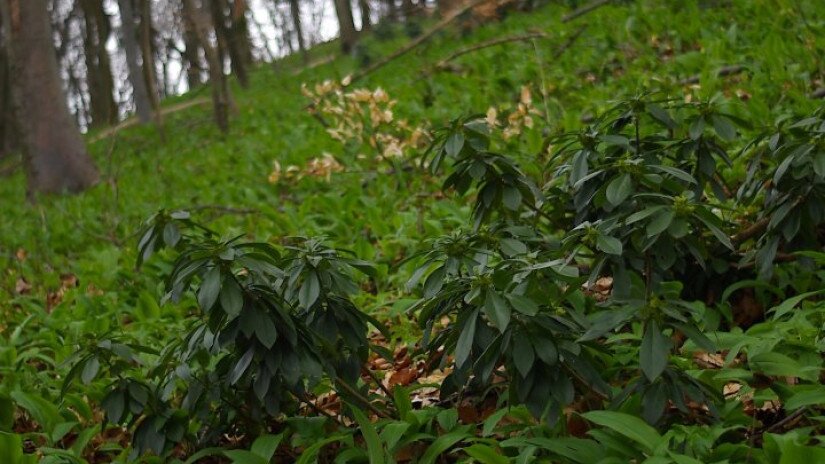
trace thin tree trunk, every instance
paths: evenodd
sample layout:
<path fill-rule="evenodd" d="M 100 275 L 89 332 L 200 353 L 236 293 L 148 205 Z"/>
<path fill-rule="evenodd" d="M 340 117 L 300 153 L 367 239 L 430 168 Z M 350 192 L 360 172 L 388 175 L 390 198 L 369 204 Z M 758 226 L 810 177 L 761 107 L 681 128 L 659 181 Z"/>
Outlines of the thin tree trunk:
<path fill-rule="evenodd" d="M 227 10 L 228 5 L 225 0 L 210 0 L 212 7 L 212 17 L 216 34 L 218 41 L 221 58 L 222 63 L 228 54 L 232 71 L 236 76 L 241 86 L 245 88 L 248 87 L 248 81 L 247 68 L 239 45 L 240 39 L 235 35 L 242 33 L 227 25 Z"/>
<path fill-rule="evenodd" d="M 247 68 L 253 64 L 254 60 L 253 51 L 253 47 L 250 34 L 248 19 L 246 15 L 248 8 L 247 0 L 233 0 L 231 8 L 231 27 L 232 33 L 230 38 L 235 41 L 239 56 Z"/>
<path fill-rule="evenodd" d="M 368 0 L 359 0 L 359 5 L 361 21 L 361 30 L 366 31 L 370 30 L 372 25 L 371 20 L 371 11 L 370 6 Z"/>
<path fill-rule="evenodd" d="M 398 9 L 395 0 L 385 0 L 387 7 L 387 17 L 390 21 L 394 22 L 398 20 Z"/>
<path fill-rule="evenodd" d="M 137 41 L 135 26 L 135 21 L 132 0 L 118 0 L 121 17 L 121 37 L 126 56 L 129 74 L 129 80 L 133 89 L 132 95 L 138 117 L 142 124 L 146 124 L 150 122 L 152 118 L 152 104 L 146 88 L 146 84 L 140 62 L 140 53 Z"/>
<path fill-rule="evenodd" d="M 184 10 L 192 24 L 201 47 L 204 51 L 207 59 L 212 93 L 213 107 L 216 124 L 222 132 L 226 133 L 229 128 L 228 114 L 230 105 L 230 96 L 226 79 L 223 72 L 223 67 L 217 52 L 210 42 L 207 24 L 208 18 L 205 11 L 196 7 L 193 0 L 183 0 Z"/>
<path fill-rule="evenodd" d="M 111 26 L 108 16 L 103 9 L 103 4 L 98 0 L 81 0 L 80 4 L 85 20 L 85 29 L 84 48 L 91 109 L 91 125 L 98 126 L 115 123 L 118 119 L 118 106 L 114 99 L 114 83 L 109 56 L 106 45 L 111 32 Z"/>
<path fill-rule="evenodd" d="M 98 179 L 98 173 L 86 150 L 83 140 L 71 117 L 59 73 L 46 0 L 0 0 L 6 26 L 4 30 L 10 31 L 7 52 L 11 59 L 13 75 L 12 92 L 15 105 L 18 125 L 21 133 L 30 198 L 36 192 L 77 192 L 95 184 Z"/>
<path fill-rule="evenodd" d="M 304 64 L 308 64 L 309 60 L 308 51 L 305 42 L 301 19 L 301 16 L 299 0 L 289 0 L 290 10 L 293 27 L 300 53 L 301 53 Z"/>
<path fill-rule="evenodd" d="M 0 11 L 0 159 L 1 159 L 16 149 L 15 143 L 17 139 L 14 135 L 14 119 L 11 88 L 12 83 L 10 69 L 9 57 L 7 53 L 8 39 L 8 30 L 4 26 L 2 11 Z"/>
<path fill-rule="evenodd" d="M 184 28 L 183 34 L 185 50 L 184 49 L 183 57 L 187 63 L 186 72 L 188 89 L 192 89 L 202 84 L 201 71 L 202 69 L 200 57 L 200 47 L 198 37 L 193 23 L 190 17 L 184 12 L 182 16 Z"/>
<path fill-rule="evenodd" d="M 139 0 L 141 9 L 140 16 L 140 42 L 141 54 L 143 62 L 143 70 L 146 87 L 152 106 L 155 111 L 155 115 L 159 129 L 161 124 L 160 104 L 154 55 L 152 19 L 151 0 Z"/>
<path fill-rule="evenodd" d="M 334 0 L 334 4 L 339 25 L 339 36 L 341 43 L 341 48 L 344 53 L 350 53 L 353 49 L 357 40 L 357 32 L 355 28 L 350 0 Z"/>

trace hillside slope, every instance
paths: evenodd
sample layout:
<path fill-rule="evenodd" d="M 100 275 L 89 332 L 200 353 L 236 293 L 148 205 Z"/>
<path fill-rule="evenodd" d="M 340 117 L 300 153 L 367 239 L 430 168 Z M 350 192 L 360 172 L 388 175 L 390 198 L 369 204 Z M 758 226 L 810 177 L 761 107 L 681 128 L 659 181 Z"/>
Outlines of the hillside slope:
<path fill-rule="evenodd" d="M 325 60 L 334 45 L 327 44 L 312 51 L 320 65 L 302 70 L 296 56 L 255 70 L 248 90 L 232 85 L 237 108 L 225 137 L 214 126 L 208 105 L 185 105 L 207 95 L 209 89 L 198 89 L 163 104 L 187 106 L 166 116 L 162 138 L 153 127 L 132 127 L 106 136 L 88 134 L 89 146 L 102 175 L 100 184 L 78 196 L 42 197 L 34 204 L 25 203 L 25 179 L 20 171 L 0 182 L 0 263 L 5 271 L 0 279 L 0 351 L 7 362 L 0 372 L 0 401 L 7 392 L 30 392 L 60 406 L 61 417 L 76 415 L 84 427 L 101 421 L 100 402 L 116 380 L 77 381 L 62 403 L 56 400 L 79 347 L 94 346 L 100 336 L 122 336 L 154 349 L 176 339 L 190 327 L 197 307 L 193 297 L 176 304 L 159 305 L 173 252 L 163 251 L 136 270 L 138 236 L 144 221 L 159 210 L 187 210 L 219 235 L 279 244 L 291 236 L 324 236 L 328 242 L 376 265 L 376 274 L 359 281 L 361 291 L 353 298 L 357 306 L 390 327 L 388 335 L 370 335 L 387 348 L 412 351 L 422 332 L 405 311 L 415 300 L 415 292 L 404 287 L 414 269 L 403 260 L 432 247 L 432 240 L 471 225 L 472 201 L 441 190 L 442 177 L 420 168 L 427 139 L 398 158 L 378 158 L 387 147 L 336 141 L 324 127 L 335 119 L 328 114 L 311 115 L 302 85 L 314 93 L 317 84 L 332 86 L 409 42 L 410 26 L 383 26 L 362 41 L 354 55 Z M 468 28 L 458 24 L 346 88 L 391 108 L 387 126 L 404 126 L 427 134 L 461 116 L 475 114 L 516 130 L 512 139 L 519 149 L 506 154 L 536 176 L 550 159 L 549 135 L 580 129 L 619 100 L 650 93 L 655 99 L 683 102 L 713 101 L 750 123 L 735 130 L 744 137 L 727 145 L 728 153 L 739 153 L 742 143 L 783 118 L 809 114 L 823 105 L 809 95 L 825 84 L 825 12 L 816 0 L 698 0 L 674 2 L 642 0 L 612 3 L 567 23 L 561 21 L 569 2 L 555 2 L 528 13 L 511 12 L 499 21 Z M 434 65 L 467 47 L 526 34 L 536 37 L 469 51 L 438 68 Z M 42 429 L 18 413 L 15 431 L 26 433 Z M 745 177 L 745 163 L 734 163 L 722 173 L 736 179 Z M 42 439 L 38 446 L 67 447 L 67 441 Z M 442 431 L 457 423 L 447 415 L 438 419 Z M 113 448 L 126 443 L 122 434 L 107 438 Z M 736 411 L 738 429 L 750 418 Z M 575 417 L 566 427 L 581 436 Z M 437 402 L 432 394 L 419 402 Z M 293 443 L 297 450 L 312 443 Z"/>

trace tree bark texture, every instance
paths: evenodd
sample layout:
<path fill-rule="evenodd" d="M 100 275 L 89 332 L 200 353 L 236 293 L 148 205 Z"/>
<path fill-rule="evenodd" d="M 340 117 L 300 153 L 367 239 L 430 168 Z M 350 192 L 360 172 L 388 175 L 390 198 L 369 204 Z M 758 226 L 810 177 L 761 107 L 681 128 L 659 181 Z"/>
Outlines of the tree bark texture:
<path fill-rule="evenodd" d="M 13 68 L 12 94 L 22 143 L 30 197 L 35 192 L 57 193 L 66 191 L 77 192 L 97 183 L 98 173 L 86 150 L 83 140 L 71 117 L 59 73 L 46 0 L 0 0 L 3 8 L 3 17 L 9 30 L 8 53 Z"/>
<path fill-rule="evenodd" d="M 152 118 L 152 104 L 147 90 L 141 63 L 140 49 L 138 44 L 135 23 L 134 7 L 131 0 L 118 0 L 121 17 L 121 38 L 125 52 L 129 75 L 129 80 L 133 90 L 132 95 L 135 106 L 136 112 L 141 123 L 146 124 L 150 122 Z"/>
<path fill-rule="evenodd" d="M 103 8 L 103 3 L 99 0 L 79 0 L 85 22 L 84 46 L 85 60 L 87 71 L 87 80 L 91 111 L 90 117 L 92 126 L 110 125 L 118 121 L 118 107 L 114 97 L 114 83 L 109 54 L 106 48 L 106 43 L 111 33 L 111 26 L 109 18 Z"/>
<path fill-rule="evenodd" d="M 341 43 L 341 48 L 344 53 L 350 53 L 353 49 L 357 41 L 357 32 L 355 28 L 350 0 L 334 0 L 334 4 L 339 25 L 339 36 Z"/>
<path fill-rule="evenodd" d="M 228 114 L 230 105 L 230 96 L 227 81 L 224 75 L 222 63 L 217 51 L 209 40 L 209 18 L 206 12 L 202 9 L 195 5 L 195 0 L 183 0 L 184 12 L 191 22 L 201 48 L 204 50 L 208 64 L 208 69 L 212 91 L 213 108 L 216 124 L 222 132 L 226 133 L 229 128 Z"/>
<path fill-rule="evenodd" d="M 309 58 L 307 48 L 305 42 L 302 24 L 299 0 L 289 0 L 290 10 L 294 33 L 297 39 L 299 50 L 302 55 L 303 61 L 305 65 L 309 62 Z"/>

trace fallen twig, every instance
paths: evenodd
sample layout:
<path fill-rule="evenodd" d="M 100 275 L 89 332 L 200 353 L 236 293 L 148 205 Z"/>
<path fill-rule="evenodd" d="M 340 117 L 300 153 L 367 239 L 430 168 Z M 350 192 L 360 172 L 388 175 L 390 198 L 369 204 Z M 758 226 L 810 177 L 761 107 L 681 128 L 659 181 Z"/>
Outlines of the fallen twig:
<path fill-rule="evenodd" d="M 463 14 L 471 9 L 487 0 L 473 0 L 451 12 L 429 30 L 412 41 L 384 58 L 376 62 L 364 69 L 354 74 L 346 85 L 350 84 L 381 68 L 392 61 L 405 54 L 432 38 L 435 34 L 443 29 Z"/>
<path fill-rule="evenodd" d="M 723 77 L 732 75 L 740 73 L 748 69 L 742 65 L 730 65 L 728 66 L 724 66 L 717 71 L 716 77 Z M 695 84 L 700 81 L 701 75 L 698 74 L 681 80 L 679 82 L 680 85 L 686 85 Z"/>
<path fill-rule="evenodd" d="M 537 39 L 546 39 L 550 37 L 549 34 L 542 32 L 535 32 L 513 36 L 498 38 L 483 42 L 464 48 L 460 49 L 436 63 L 435 68 L 443 68 L 449 62 L 461 56 L 480 50 L 507 43 Z"/>
<path fill-rule="evenodd" d="M 547 39 L 552 38 L 550 34 L 543 32 L 533 32 L 530 33 L 494 39 L 483 42 L 467 47 L 458 50 L 441 60 L 434 66 L 437 69 L 443 69 L 447 67 L 447 63 L 461 56 L 480 50 L 503 44 L 521 41 L 527 41 L 537 39 Z M 584 25 L 573 34 L 554 52 L 553 57 L 557 58 L 572 45 L 586 28 Z"/>
<path fill-rule="evenodd" d="M 139 124 L 139 119 L 135 117 L 127 119 L 115 126 L 109 128 L 96 135 L 89 140 L 89 143 L 93 143 L 108 138 L 122 130 Z M 160 113 L 162 116 L 187 109 L 192 107 L 210 103 L 210 100 L 206 98 L 200 98 L 161 109 Z"/>
<path fill-rule="evenodd" d="M 229 214 L 237 214 L 241 215 L 252 214 L 257 214 L 261 211 L 253 208 L 238 208 L 229 206 L 219 205 L 197 205 L 189 209 L 196 211 L 209 210 L 221 212 Z"/>
<path fill-rule="evenodd" d="M 562 17 L 561 21 L 564 23 L 569 22 L 579 17 L 589 13 L 611 2 L 613 0 L 596 0 Z"/>

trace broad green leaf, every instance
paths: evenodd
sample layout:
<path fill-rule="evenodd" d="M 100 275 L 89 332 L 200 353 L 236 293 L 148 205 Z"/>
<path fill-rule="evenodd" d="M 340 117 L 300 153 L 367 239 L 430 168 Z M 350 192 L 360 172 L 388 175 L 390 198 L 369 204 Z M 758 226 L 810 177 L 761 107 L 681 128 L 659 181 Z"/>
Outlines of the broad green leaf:
<path fill-rule="evenodd" d="M 469 317 L 469 320 L 465 323 L 456 343 L 455 354 L 455 361 L 457 368 L 463 366 L 471 352 L 475 336 L 476 326 L 479 312 L 477 308 Z"/>
<path fill-rule="evenodd" d="M 670 339 L 665 336 L 655 321 L 651 321 L 646 327 L 642 340 L 640 351 L 640 366 L 646 377 L 651 381 L 656 380 L 661 374 L 667 366 L 671 347 Z"/>
<path fill-rule="evenodd" d="M 270 434 L 263 434 L 254 441 L 251 447 L 250 451 L 263 458 L 268 462 L 271 460 L 275 453 L 283 438 L 283 434 L 274 435 Z"/>
<path fill-rule="evenodd" d="M 197 295 L 198 303 L 203 311 L 209 311 L 217 300 L 220 291 L 221 283 L 221 272 L 219 267 L 216 266 L 209 269 L 204 276 Z"/>
<path fill-rule="evenodd" d="M 723 139 L 727 141 L 733 140 L 736 136 L 736 131 L 734 127 L 728 119 L 722 116 L 717 115 L 713 115 L 711 118 L 714 127 L 714 131 Z"/>
<path fill-rule="evenodd" d="M 100 362 L 97 356 L 91 356 L 85 363 L 81 373 L 81 379 L 84 384 L 88 385 L 94 378 L 97 374 L 100 368 Z"/>
<path fill-rule="evenodd" d="M 820 290 L 803 293 L 787 299 L 780 304 L 769 309 L 767 313 L 773 313 L 773 319 L 777 320 L 794 309 L 799 304 L 804 300 L 823 293 L 825 289 Z"/>
<path fill-rule="evenodd" d="M 752 370 L 771 376 L 781 376 L 810 378 L 810 368 L 806 373 L 797 361 L 781 353 L 775 352 L 764 352 L 748 357 L 748 364 Z"/>
<path fill-rule="evenodd" d="M 380 435 L 381 440 L 386 446 L 388 450 L 392 451 L 393 449 L 400 440 L 406 431 L 410 428 L 410 424 L 405 422 L 397 422 L 388 424 L 384 427 Z"/>
<path fill-rule="evenodd" d="M 597 237 L 596 248 L 606 253 L 614 255 L 621 255 L 623 247 L 621 241 L 617 238 L 606 235 L 601 234 Z"/>
<path fill-rule="evenodd" d="M 462 440 L 472 438 L 472 435 L 468 432 L 468 428 L 465 426 L 438 437 L 427 449 L 418 462 L 421 464 L 434 464 L 437 458 L 443 454 L 443 453 Z"/>
<path fill-rule="evenodd" d="M 225 456 L 231 459 L 233 464 L 269 464 L 268 460 L 250 451 L 246 450 L 229 450 L 222 452 Z"/>
<path fill-rule="evenodd" d="M 509 324 L 511 316 L 511 309 L 507 301 L 503 298 L 493 289 L 489 289 L 486 294 L 486 298 L 483 308 L 485 313 L 488 318 L 499 331 L 503 333 Z"/>
<path fill-rule="evenodd" d="M 299 304 L 304 308 L 310 308 L 317 300 L 320 294 L 320 284 L 317 273 L 313 270 L 310 270 L 306 275 L 299 291 Z"/>
<path fill-rule="evenodd" d="M 251 346 L 237 362 L 230 373 L 228 380 L 229 380 L 230 385 L 234 385 L 244 374 L 251 363 L 255 352 L 254 348 Z"/>
<path fill-rule="evenodd" d="M 622 203 L 625 199 L 629 197 L 633 190 L 633 184 L 631 176 L 627 173 L 623 173 L 611 181 L 608 185 L 605 192 L 607 200 L 611 205 L 616 206 Z"/>
<path fill-rule="evenodd" d="M 825 386 L 819 385 L 813 385 L 809 386 L 806 386 L 806 389 L 795 393 L 782 405 L 785 409 L 790 411 L 798 409 L 805 406 L 816 405 L 821 405 L 825 404 Z"/>
<path fill-rule="evenodd" d="M 535 353 L 532 345 L 526 336 L 515 336 L 513 343 L 513 361 L 518 371 L 524 379 L 526 378 L 532 368 L 535 357 Z"/>
<path fill-rule="evenodd" d="M 530 316 L 535 316 L 539 311 L 538 305 L 530 298 L 525 296 L 512 294 L 505 294 L 505 296 L 509 301 L 512 307 L 517 311 L 522 314 Z"/>
<path fill-rule="evenodd" d="M 674 218 L 675 214 L 674 210 L 670 209 L 665 209 L 656 214 L 647 225 L 646 231 L 649 237 L 655 236 L 666 230 L 670 225 Z"/>
<path fill-rule="evenodd" d="M 491 447 L 480 443 L 477 443 L 469 447 L 462 449 L 465 453 L 477 461 L 482 464 L 507 464 L 511 461 L 500 454 L 498 451 Z"/>
<path fill-rule="evenodd" d="M 659 446 L 662 438 L 656 430 L 641 419 L 637 417 L 624 413 L 612 411 L 592 411 L 581 414 L 585 419 L 601 426 L 608 428 L 641 445 L 650 453 Z"/>
<path fill-rule="evenodd" d="M 228 276 L 221 287 L 219 298 L 220 305 L 229 318 L 232 319 L 239 315 L 243 306 L 243 294 L 241 288 L 235 280 L 234 277 Z"/>
<path fill-rule="evenodd" d="M 385 462 L 384 457 L 384 452 L 380 438 L 373 425 L 369 420 L 366 415 L 357 408 L 353 407 L 352 410 L 353 415 L 356 421 L 359 425 L 359 429 L 367 445 L 367 452 L 370 464 L 382 464 Z"/>
<path fill-rule="evenodd" d="M 465 139 L 463 133 L 457 130 L 448 136 L 445 142 L 445 150 L 448 156 L 454 157 L 458 155 L 461 151 L 464 145 Z"/>
<path fill-rule="evenodd" d="M 48 401 L 40 396 L 33 393 L 27 393 L 20 391 L 13 391 L 11 394 L 12 399 L 22 408 L 26 410 L 35 421 L 43 427 L 45 431 L 49 433 L 54 430 L 56 426 L 64 421 L 57 408 L 54 402 Z"/>

